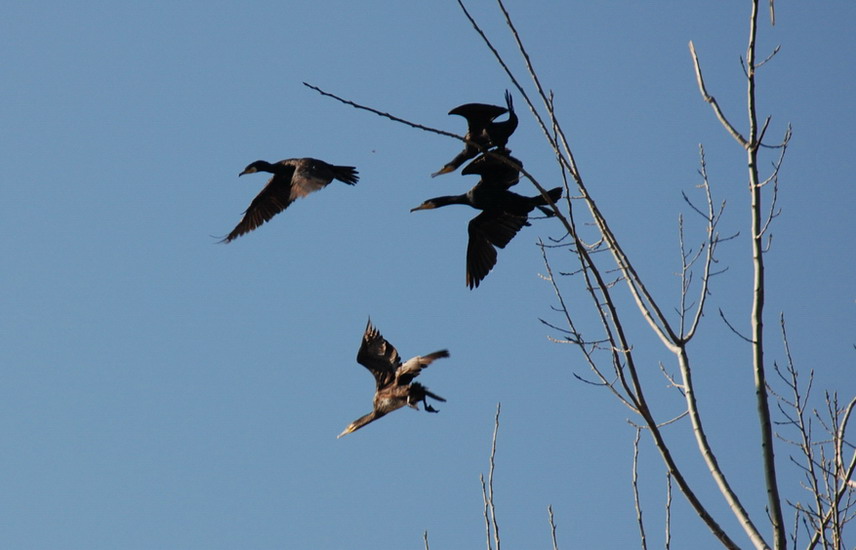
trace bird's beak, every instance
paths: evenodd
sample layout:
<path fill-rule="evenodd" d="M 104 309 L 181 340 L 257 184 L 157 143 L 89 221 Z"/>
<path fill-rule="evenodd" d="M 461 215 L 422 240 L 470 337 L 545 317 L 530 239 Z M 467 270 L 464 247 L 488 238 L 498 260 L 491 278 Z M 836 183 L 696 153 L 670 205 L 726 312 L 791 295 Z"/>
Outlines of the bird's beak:
<path fill-rule="evenodd" d="M 239 177 L 246 174 L 249 174 L 257 172 L 258 171 L 254 168 L 247 168 L 238 174 Z"/>
<path fill-rule="evenodd" d="M 435 208 L 434 204 L 426 202 L 416 207 L 411 209 L 410 212 L 413 212 L 418 210 L 422 210 L 431 209 Z"/>
<path fill-rule="evenodd" d="M 354 427 L 353 424 L 347 427 L 344 431 L 337 436 L 337 439 L 342 437 L 354 431 Z"/>
<path fill-rule="evenodd" d="M 438 171 L 434 173 L 431 174 L 431 178 L 436 177 L 440 175 L 446 174 L 454 171 L 455 169 L 454 167 L 447 165 L 446 165 Z"/>

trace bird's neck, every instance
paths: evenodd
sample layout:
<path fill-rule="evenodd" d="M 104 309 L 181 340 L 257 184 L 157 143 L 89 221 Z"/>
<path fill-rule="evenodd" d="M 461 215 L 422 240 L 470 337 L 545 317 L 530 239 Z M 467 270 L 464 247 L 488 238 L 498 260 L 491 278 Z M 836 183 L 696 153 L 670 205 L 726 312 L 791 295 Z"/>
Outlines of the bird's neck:
<path fill-rule="evenodd" d="M 466 193 L 460 195 L 446 196 L 436 197 L 430 201 L 434 203 L 435 207 L 441 207 L 449 205 L 458 204 L 462 204 L 467 205 L 471 203 Z"/>

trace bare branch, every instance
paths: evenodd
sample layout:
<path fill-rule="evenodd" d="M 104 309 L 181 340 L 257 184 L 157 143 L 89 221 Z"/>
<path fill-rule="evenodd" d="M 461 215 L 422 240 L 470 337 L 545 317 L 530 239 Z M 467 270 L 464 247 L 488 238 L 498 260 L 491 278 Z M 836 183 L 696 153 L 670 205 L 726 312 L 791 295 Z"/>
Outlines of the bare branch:
<path fill-rule="evenodd" d="M 753 343 L 753 341 L 749 338 L 740 333 L 728 320 L 725 316 L 724 312 L 720 308 L 719 313 L 721 318 L 726 324 L 731 331 L 740 338 L 749 343 Z"/>
<path fill-rule="evenodd" d="M 787 544 L 781 498 L 779 492 L 774 453 L 774 440 L 768 400 L 764 355 L 764 322 L 763 313 L 765 302 L 765 268 L 763 258 L 763 229 L 761 221 L 762 200 L 758 174 L 758 147 L 759 141 L 755 75 L 756 43 L 759 0 L 753 0 L 747 51 L 747 113 L 749 124 L 749 139 L 741 144 L 746 151 L 751 201 L 751 235 L 754 277 L 752 310 L 750 316 L 756 407 L 761 434 L 761 447 L 769 515 L 773 529 L 773 546 L 777 549 L 784 549 Z M 758 533 L 758 539 L 763 540 Z"/>
<path fill-rule="evenodd" d="M 689 45 L 696 73 L 697 81 L 701 94 L 704 100 L 711 105 L 717 117 L 721 123 L 728 131 L 736 141 L 744 147 L 748 145 L 747 141 L 726 118 L 715 98 L 708 93 L 704 81 L 700 65 L 693 42 L 690 40 Z"/>
<path fill-rule="evenodd" d="M 489 511 L 490 510 L 489 499 L 486 487 L 484 476 L 480 474 L 480 481 L 481 483 L 484 507 L 483 513 L 485 521 L 486 537 L 486 544 L 487 550 L 492 550 L 491 533 L 491 527 Z"/>
<path fill-rule="evenodd" d="M 665 541 L 664 546 L 665 550 L 669 550 L 671 539 L 671 502 L 672 498 L 671 485 L 671 475 L 668 470 L 666 473 L 666 492 L 665 515 Z"/>
<path fill-rule="evenodd" d="M 489 462 L 487 504 L 490 515 L 489 525 L 492 531 L 496 550 L 500 550 L 501 545 L 494 501 L 494 494 L 493 483 L 495 467 L 496 444 L 499 425 L 499 420 L 501 408 L 501 403 L 498 403 L 495 418 L 495 422 L 490 455 Z"/>
<path fill-rule="evenodd" d="M 640 535 L 641 549 L 647 550 L 647 546 L 641 505 L 638 488 L 638 465 L 639 443 L 641 435 L 641 428 L 637 427 L 633 445 L 632 474 L 632 485 L 637 523 Z"/>
<path fill-rule="evenodd" d="M 415 123 L 371 107 L 366 106 L 340 97 L 332 93 L 327 92 L 316 86 L 303 81 L 304 86 L 316 91 L 323 96 L 329 97 L 354 108 L 367 111 L 377 115 L 408 126 L 425 131 L 454 138 L 466 142 L 468 141 L 462 136 L 446 131 Z"/>
<path fill-rule="evenodd" d="M 551 530 L 551 538 L 553 550 L 559 550 L 557 540 L 557 528 L 554 519 L 553 510 L 551 505 L 548 505 L 548 512 L 549 522 Z"/>
<path fill-rule="evenodd" d="M 762 61 L 756 64 L 756 68 L 759 68 L 765 64 L 769 61 L 780 51 L 781 47 L 781 45 L 777 45 L 769 55 Z"/>

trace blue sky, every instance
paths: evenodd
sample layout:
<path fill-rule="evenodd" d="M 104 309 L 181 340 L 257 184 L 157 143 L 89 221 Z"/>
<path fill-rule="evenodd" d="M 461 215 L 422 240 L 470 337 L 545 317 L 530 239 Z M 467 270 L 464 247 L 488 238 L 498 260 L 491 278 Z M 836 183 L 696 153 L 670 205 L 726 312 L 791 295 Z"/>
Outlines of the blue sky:
<path fill-rule="evenodd" d="M 0 548 L 421 548 L 425 529 L 433 548 L 472 548 L 485 544 L 479 474 L 486 471 L 496 403 L 503 402 L 495 488 L 503 544 L 517 548 L 550 547 L 546 507 L 553 505 L 561 548 L 618 548 L 638 544 L 629 482 L 633 432 L 629 413 L 604 392 L 573 379 L 587 371 L 577 350 L 549 342 L 540 318 L 559 322 L 536 240 L 561 237 L 557 222 L 538 219 L 500 253 L 498 265 L 475 292 L 464 287 L 466 225 L 476 212 L 462 207 L 410 213 L 424 198 L 466 191 L 475 181 L 459 174 L 429 177 L 461 148 L 454 140 L 420 132 L 336 103 L 302 86 L 302 81 L 424 124 L 463 133 L 463 120 L 446 114 L 453 106 L 472 101 L 501 104 L 508 82 L 454 2 L 291 2 L 4 4 L 0 9 L 0 128 L 2 165 L 0 319 Z M 716 199 L 728 201 L 720 231 L 741 235 L 723 245 L 710 308 L 694 346 L 701 405 L 723 464 L 757 522 L 765 517 L 748 347 L 722 325 L 717 308 L 744 330 L 748 323 L 750 284 L 745 155 L 724 132 L 697 91 L 687 43 L 694 40 L 710 91 L 739 127 L 745 127 L 745 86 L 739 61 L 745 50 L 747 3 L 661 3 L 507 2 L 558 111 L 587 184 L 654 295 L 672 308 L 678 301 L 677 216 L 683 211 L 696 242 L 704 230 L 682 202 L 681 191 L 698 197 L 698 143 L 703 143 Z M 775 29 L 763 18 L 759 52 L 783 49 L 759 74 L 759 113 L 772 115 L 770 135 L 781 136 L 790 121 L 795 134 L 784 167 L 769 264 L 768 358 L 782 361 L 777 312 L 785 312 L 797 365 L 815 371 L 816 387 L 854 396 L 854 185 L 854 5 L 840 1 L 821 8 L 779 2 Z M 403 410 L 337 441 L 336 434 L 370 408 L 374 381 L 354 360 L 368 315 L 405 357 L 448 347 L 452 358 L 434 363 L 419 380 L 448 400 L 435 415 Z M 354 188 L 337 182 L 296 204 L 268 224 L 226 246 L 214 243 L 236 223 L 267 177 L 237 175 L 249 162 L 305 156 L 357 167 L 362 179 Z M 626 313 L 662 419 L 681 412 L 681 402 L 659 377 L 657 363 L 674 364 L 632 309 Z M 550 153 L 515 92 L 522 123 L 509 145 L 531 172 L 552 187 L 559 178 Z M 661 545 L 663 469 L 647 441 L 641 451 L 650 541 Z M 684 421 L 668 430 L 679 458 L 716 514 L 725 507 L 705 476 Z M 675 493 L 673 545 L 714 548 L 715 542 Z M 471 9 L 518 71 L 521 64 L 495 5 L 480 2 Z M 786 446 L 778 447 L 783 491 L 791 499 L 804 498 Z M 568 284 L 569 302 L 587 319 L 587 298 Z M 747 543 L 731 519 L 722 520 L 738 542 Z"/>

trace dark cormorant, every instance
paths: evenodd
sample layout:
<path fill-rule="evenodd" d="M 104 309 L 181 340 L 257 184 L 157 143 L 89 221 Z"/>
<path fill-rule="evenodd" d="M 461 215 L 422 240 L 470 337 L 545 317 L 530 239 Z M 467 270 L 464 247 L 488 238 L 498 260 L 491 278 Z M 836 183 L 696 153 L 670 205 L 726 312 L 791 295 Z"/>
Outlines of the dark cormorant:
<path fill-rule="evenodd" d="M 473 158 L 481 152 L 492 147 L 504 148 L 518 124 L 518 118 L 514 111 L 511 94 L 507 90 L 505 96 L 507 108 L 491 105 L 476 103 L 464 104 L 452 110 L 448 113 L 463 116 L 468 121 L 468 130 L 465 136 L 466 141 L 464 150 L 438 171 L 432 174 L 432 177 L 452 172 L 468 160 Z M 494 119 L 507 112 L 509 118 L 500 122 L 494 122 Z"/>
<path fill-rule="evenodd" d="M 344 436 L 389 413 L 407 405 L 418 410 L 418 403 L 422 402 L 427 412 L 439 412 L 426 402 L 428 397 L 445 403 L 443 398 L 434 394 L 417 382 L 411 382 L 421 371 L 436 359 L 449 357 L 448 350 L 442 350 L 423 356 L 416 356 L 402 364 L 398 352 L 380 333 L 372 324 L 369 318 L 357 357 L 357 361 L 372 373 L 376 381 L 376 390 L 373 400 L 373 411 L 352 422 L 337 438 Z"/>
<path fill-rule="evenodd" d="M 545 206 L 549 203 L 540 195 L 533 197 L 522 196 L 507 190 L 519 181 L 519 174 L 516 169 L 509 170 L 508 165 L 499 160 L 485 156 L 478 159 L 465 168 L 465 173 L 474 173 L 482 176 L 479 182 L 465 194 L 432 198 L 415 207 L 411 211 L 437 208 L 453 204 L 467 205 L 483 211 L 470 221 L 468 227 L 469 238 L 466 261 L 466 284 L 471 289 L 477 287 L 497 262 L 497 252 L 495 247 L 504 248 L 522 227 L 528 224 L 528 215 L 533 209 Z M 562 196 L 562 189 L 558 187 L 546 192 L 554 203 Z M 550 214 L 548 210 L 542 209 L 545 213 Z M 518 160 L 508 157 L 519 164 Z"/>
<path fill-rule="evenodd" d="M 238 176 L 259 172 L 266 172 L 274 174 L 262 190 L 253 200 L 239 223 L 221 242 L 229 243 L 236 238 L 255 229 L 284 210 L 295 200 L 323 188 L 336 179 L 352 186 L 358 181 L 358 173 L 353 166 L 334 166 L 320 160 L 311 158 L 297 158 L 271 163 L 261 160 L 252 162 Z"/>

